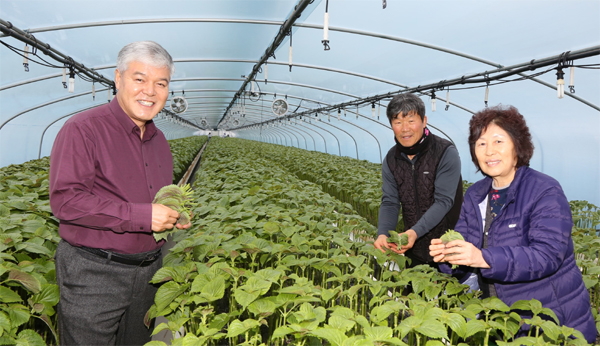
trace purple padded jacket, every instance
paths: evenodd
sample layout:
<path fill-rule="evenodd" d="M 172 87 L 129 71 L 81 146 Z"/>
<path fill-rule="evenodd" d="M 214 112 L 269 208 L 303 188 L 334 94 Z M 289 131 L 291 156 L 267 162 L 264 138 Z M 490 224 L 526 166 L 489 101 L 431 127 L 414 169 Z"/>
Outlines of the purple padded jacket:
<path fill-rule="evenodd" d="M 573 223 L 569 204 L 560 185 L 555 179 L 523 165 L 518 169 L 507 193 L 506 203 L 491 225 L 488 237 L 488 247 L 482 250 L 483 257 L 491 268 L 480 270 L 483 277 L 494 280 L 494 284 L 498 297 L 509 306 L 519 300 L 537 299 L 542 303 L 543 307 L 553 309 L 561 324 L 580 330 L 590 344 L 596 340 L 597 331 L 591 311 L 590 298 L 582 279 L 582 275 L 576 264 L 571 233 Z M 483 240 L 483 227 L 480 204 L 485 201 L 492 184 L 492 178 L 486 177 L 469 188 L 466 193 L 459 220 L 455 229 L 462 234 L 465 240 L 481 248 Z M 451 270 L 447 264 L 441 264 L 440 269 L 450 274 Z"/>

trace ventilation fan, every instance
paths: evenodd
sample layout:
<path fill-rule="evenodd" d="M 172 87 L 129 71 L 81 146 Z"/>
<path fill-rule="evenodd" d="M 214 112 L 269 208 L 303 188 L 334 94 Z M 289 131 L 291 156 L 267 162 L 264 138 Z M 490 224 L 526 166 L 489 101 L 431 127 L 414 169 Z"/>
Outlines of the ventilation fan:
<path fill-rule="evenodd" d="M 201 126 L 206 127 L 208 126 L 208 120 L 207 122 L 206 118 L 202 118 L 200 122 Z"/>
<path fill-rule="evenodd" d="M 171 99 L 170 107 L 173 112 L 177 114 L 179 114 L 183 113 L 187 110 L 188 106 L 187 100 L 182 96 L 176 96 Z"/>
<path fill-rule="evenodd" d="M 277 116 L 284 116 L 288 111 L 288 102 L 284 99 L 277 99 L 273 101 L 272 105 L 272 109 L 273 113 Z"/>
<path fill-rule="evenodd" d="M 243 121 L 244 120 L 237 118 L 232 121 L 232 125 L 236 127 L 243 125 Z"/>

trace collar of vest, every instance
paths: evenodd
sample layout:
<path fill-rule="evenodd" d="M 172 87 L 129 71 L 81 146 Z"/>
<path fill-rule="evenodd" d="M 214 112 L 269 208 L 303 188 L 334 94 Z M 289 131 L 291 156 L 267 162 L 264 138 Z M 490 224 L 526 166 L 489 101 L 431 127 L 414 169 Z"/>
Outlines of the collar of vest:
<path fill-rule="evenodd" d="M 414 155 L 419 156 L 423 153 L 427 151 L 430 146 L 432 142 L 436 140 L 436 136 L 434 134 L 430 133 L 428 137 L 430 137 L 423 144 L 423 148 Z M 394 140 L 396 144 L 395 147 L 395 151 L 394 156 L 397 158 L 402 158 L 401 144 L 400 144 L 395 136 L 394 135 Z"/>

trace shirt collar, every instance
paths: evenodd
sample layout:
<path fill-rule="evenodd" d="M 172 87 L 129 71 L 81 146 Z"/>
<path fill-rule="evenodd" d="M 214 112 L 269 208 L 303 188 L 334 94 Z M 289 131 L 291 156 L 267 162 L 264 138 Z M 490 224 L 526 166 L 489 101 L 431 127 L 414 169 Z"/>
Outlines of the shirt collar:
<path fill-rule="evenodd" d="M 127 134 L 134 133 L 139 137 L 139 128 L 127 114 L 123 110 L 118 102 L 117 97 L 114 97 L 109 106 L 113 114 Z M 145 129 L 144 140 L 149 140 L 156 134 L 157 130 L 156 126 L 152 120 L 146 122 Z"/>

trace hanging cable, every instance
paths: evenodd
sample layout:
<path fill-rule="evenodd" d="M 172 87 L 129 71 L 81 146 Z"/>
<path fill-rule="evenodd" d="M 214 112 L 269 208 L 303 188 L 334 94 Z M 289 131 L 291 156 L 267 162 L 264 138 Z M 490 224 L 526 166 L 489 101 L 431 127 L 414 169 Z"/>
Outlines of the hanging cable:
<path fill-rule="evenodd" d="M 570 69 L 570 81 L 569 88 L 571 93 L 575 93 L 574 80 L 574 70 L 575 72 L 574 66 L 571 66 Z"/>
<path fill-rule="evenodd" d="M 321 41 L 324 47 L 325 52 L 326 51 L 330 50 L 328 35 L 329 29 L 329 21 L 328 4 L 329 0 L 327 0 L 326 3 L 326 7 L 324 16 L 323 35 L 323 40 Z"/>
<path fill-rule="evenodd" d="M 431 111 L 434 112 L 436 111 L 436 98 L 435 91 L 432 90 L 431 95 Z"/>
<path fill-rule="evenodd" d="M 288 63 L 289 67 L 289 72 L 293 71 L 292 70 L 292 57 L 293 53 L 292 46 L 292 29 L 290 29 L 290 33 L 289 34 L 290 38 L 289 53 L 289 59 Z"/>
<path fill-rule="evenodd" d="M 24 57 L 23 64 L 25 72 L 29 72 L 29 64 L 28 60 L 29 52 L 29 46 L 26 44 L 24 48 Z"/>
<path fill-rule="evenodd" d="M 383 5 L 383 9 L 386 9 L 387 5 L 387 1 L 385 0 L 383 0 L 382 7 Z"/>
<path fill-rule="evenodd" d="M 448 110 L 450 106 L 449 97 L 449 88 L 448 86 L 446 97 L 446 102 L 445 111 L 449 111 Z"/>
<path fill-rule="evenodd" d="M 265 63 L 265 85 L 267 84 L 268 76 L 268 65 L 266 61 Z"/>
<path fill-rule="evenodd" d="M 370 105 L 372 105 L 371 112 L 372 110 L 372 118 L 375 118 L 375 108 L 376 110 L 375 105 L 375 103 L 374 102 Z"/>
<path fill-rule="evenodd" d="M 338 121 L 341 120 L 341 109 L 339 108 L 338 107 L 337 118 Z"/>
<path fill-rule="evenodd" d="M 557 76 L 557 95 L 559 99 L 562 99 L 564 96 L 564 73 L 562 69 L 562 67 L 559 67 L 556 74 Z"/>
<path fill-rule="evenodd" d="M 377 119 L 379 122 L 380 118 L 381 104 L 379 101 L 378 106 L 378 108 Z"/>
<path fill-rule="evenodd" d="M 95 101 L 95 95 L 96 97 L 95 92 L 95 82 L 93 82 L 92 85 L 92 91 L 93 101 Z"/>

